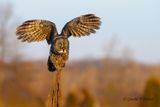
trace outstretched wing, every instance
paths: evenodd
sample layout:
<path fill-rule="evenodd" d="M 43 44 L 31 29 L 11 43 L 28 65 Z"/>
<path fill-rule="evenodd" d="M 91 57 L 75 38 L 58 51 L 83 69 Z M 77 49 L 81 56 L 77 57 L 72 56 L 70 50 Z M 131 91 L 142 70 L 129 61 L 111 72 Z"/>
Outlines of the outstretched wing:
<path fill-rule="evenodd" d="M 51 43 L 51 39 L 56 35 L 58 34 L 56 28 L 55 24 L 49 21 L 45 20 L 29 20 L 27 21 L 26 21 L 16 29 L 16 34 L 18 37 L 18 39 L 21 39 L 24 43 L 25 41 L 30 42 L 41 41 L 45 39 L 46 39 L 49 45 Z"/>
<path fill-rule="evenodd" d="M 88 15 L 83 15 L 75 18 L 67 23 L 62 30 L 61 35 L 63 35 L 67 37 L 70 37 L 72 35 L 75 37 L 79 37 L 89 35 L 92 33 L 93 33 L 97 32 L 94 30 L 99 29 L 99 27 L 101 24 L 100 18 L 96 16 L 93 14 L 86 14 Z"/>

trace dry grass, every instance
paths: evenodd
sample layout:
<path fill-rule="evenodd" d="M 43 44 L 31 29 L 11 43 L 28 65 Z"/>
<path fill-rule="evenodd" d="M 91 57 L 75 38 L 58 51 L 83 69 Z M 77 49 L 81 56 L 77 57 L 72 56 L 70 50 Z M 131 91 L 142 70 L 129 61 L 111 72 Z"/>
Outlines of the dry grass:
<path fill-rule="evenodd" d="M 84 60 L 75 62 L 67 65 L 60 77 L 55 71 L 52 76 L 47 70 L 47 66 L 45 65 L 45 61 L 35 62 L 23 62 L 7 64 L 0 64 L 0 73 L 4 76 L 0 80 L 0 91 L 2 101 L 1 102 L 4 106 L 13 107 L 29 107 L 43 107 L 47 104 L 45 102 L 48 95 L 48 102 L 47 107 L 53 107 L 53 92 L 57 93 L 57 88 L 52 86 L 56 84 L 58 86 L 56 82 L 57 81 L 61 80 L 59 84 L 64 86 L 60 88 L 63 93 L 63 99 L 62 95 L 58 102 L 64 107 L 68 107 L 65 105 L 70 105 L 70 102 L 73 104 L 73 107 L 83 107 L 82 104 L 86 105 L 91 101 L 94 101 L 94 105 L 101 107 L 139 107 L 139 101 L 124 101 L 123 98 L 133 97 L 138 96 L 142 96 L 145 89 L 146 82 L 151 76 L 155 76 L 160 77 L 160 65 L 147 65 L 138 63 L 134 61 L 133 62 L 129 62 L 113 59 L 103 59 L 101 60 L 94 60 L 88 61 Z M 92 99 L 90 101 L 84 100 L 90 98 Z M 85 93 L 80 89 L 85 89 Z M 8 105 L 11 101 L 12 106 Z M 21 101 L 22 103 L 18 102 Z M 89 93 L 90 94 L 84 94 Z M 76 102 L 72 103 L 74 101 Z"/>

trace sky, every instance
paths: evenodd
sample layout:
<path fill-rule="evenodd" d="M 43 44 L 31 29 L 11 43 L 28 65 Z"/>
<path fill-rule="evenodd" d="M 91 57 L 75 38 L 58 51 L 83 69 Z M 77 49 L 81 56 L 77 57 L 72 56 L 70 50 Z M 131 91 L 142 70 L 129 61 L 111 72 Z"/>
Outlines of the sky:
<path fill-rule="evenodd" d="M 119 42 L 117 47 L 127 47 L 133 51 L 133 57 L 138 60 L 143 62 L 156 63 L 160 63 L 160 5 L 159 7 L 160 1 L 158 0 L 1 0 L 0 3 L 12 3 L 15 14 L 21 19 L 21 23 L 26 20 L 33 19 L 43 19 L 52 21 L 56 24 L 59 34 L 65 23 L 76 17 L 84 14 L 93 13 L 100 17 L 102 22 L 101 29 L 98 30 L 96 34 L 92 34 L 91 36 L 87 37 L 77 38 L 71 37 L 69 38 L 70 42 L 70 60 L 85 58 L 97 58 L 105 56 L 107 50 L 104 47 L 108 45 L 109 41 L 116 36 Z M 43 42 L 27 44 L 29 43 L 21 43 L 24 48 L 24 52 L 26 53 L 26 58 L 32 58 L 36 59 L 43 58 L 47 58 L 49 53 L 49 47 L 45 41 Z"/>

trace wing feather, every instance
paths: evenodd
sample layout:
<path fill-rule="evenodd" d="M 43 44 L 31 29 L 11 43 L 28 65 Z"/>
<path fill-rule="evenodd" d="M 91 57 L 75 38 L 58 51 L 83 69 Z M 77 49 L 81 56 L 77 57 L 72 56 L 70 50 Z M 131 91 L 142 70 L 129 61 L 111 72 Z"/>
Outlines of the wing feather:
<path fill-rule="evenodd" d="M 49 21 L 45 20 L 29 20 L 27 21 L 26 21 L 16 29 L 16 34 L 18 37 L 18 39 L 21 39 L 24 43 L 25 41 L 29 42 L 42 41 L 42 40 L 46 39 L 50 41 L 49 39 L 52 38 L 49 36 L 54 36 L 58 34 L 57 31 L 55 24 Z"/>
<path fill-rule="evenodd" d="M 89 35 L 92 33 L 95 33 L 97 28 L 98 30 L 99 28 L 99 27 L 101 24 L 100 18 L 96 16 L 93 14 L 86 14 L 88 15 L 83 15 L 75 18 L 67 23 L 62 30 L 61 35 L 63 35 L 67 37 L 70 37 L 72 35 L 75 37 L 79 37 Z"/>

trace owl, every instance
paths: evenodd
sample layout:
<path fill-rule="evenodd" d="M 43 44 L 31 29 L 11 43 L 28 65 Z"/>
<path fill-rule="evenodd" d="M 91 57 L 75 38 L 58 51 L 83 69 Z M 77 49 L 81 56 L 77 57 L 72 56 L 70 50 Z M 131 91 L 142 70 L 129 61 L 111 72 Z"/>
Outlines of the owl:
<path fill-rule="evenodd" d="M 18 39 L 22 40 L 22 42 L 36 42 L 44 40 L 48 41 L 47 42 L 49 46 L 50 44 L 50 53 L 48 59 L 48 70 L 52 72 L 58 70 L 60 70 L 65 67 L 65 64 L 68 59 L 69 55 L 69 42 L 68 38 L 71 36 L 76 37 L 87 36 L 91 34 L 96 32 L 96 29 L 99 29 L 99 27 L 101 24 L 100 18 L 96 16 L 93 14 L 85 14 L 87 15 L 82 15 L 73 19 L 65 24 L 60 34 L 57 31 L 56 26 L 53 22 L 46 20 L 40 20 L 38 19 L 25 21 L 22 25 L 18 26 L 16 30 L 16 34 Z"/>

